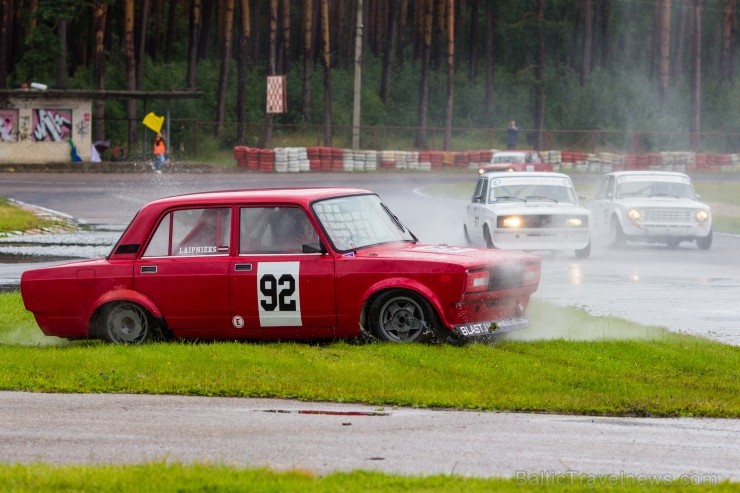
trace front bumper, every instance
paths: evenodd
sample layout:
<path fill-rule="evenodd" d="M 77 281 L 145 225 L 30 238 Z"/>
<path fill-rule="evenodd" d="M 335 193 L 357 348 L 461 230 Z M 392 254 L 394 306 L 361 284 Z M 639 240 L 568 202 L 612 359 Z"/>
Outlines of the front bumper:
<path fill-rule="evenodd" d="M 624 229 L 625 235 L 632 237 L 655 238 L 685 238 L 704 237 L 708 235 L 710 230 L 708 227 L 694 223 L 692 224 L 683 224 L 669 223 L 665 224 L 655 223 L 638 223 L 628 222 Z"/>
<path fill-rule="evenodd" d="M 586 228 L 573 229 L 553 228 L 501 229 L 495 229 L 492 240 L 496 248 L 522 250 L 574 250 L 586 248 L 590 242 L 590 231 Z"/>

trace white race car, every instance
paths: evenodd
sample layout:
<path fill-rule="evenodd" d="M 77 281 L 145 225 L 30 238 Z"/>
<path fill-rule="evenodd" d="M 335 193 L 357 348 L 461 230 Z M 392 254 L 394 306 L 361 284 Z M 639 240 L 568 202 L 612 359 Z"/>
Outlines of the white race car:
<path fill-rule="evenodd" d="M 464 229 L 466 240 L 472 244 L 482 244 L 489 248 L 510 249 L 533 251 L 538 250 L 574 250 L 577 257 L 584 258 L 589 257 L 591 247 L 590 212 L 579 204 L 571 179 L 567 175 L 549 172 L 488 172 L 478 178 L 470 203 L 466 207 Z"/>
<path fill-rule="evenodd" d="M 594 220 L 595 233 L 607 235 L 612 246 L 621 247 L 628 241 L 664 243 L 671 247 L 676 247 L 683 241 L 695 241 L 699 249 L 710 249 L 712 242 L 712 221 L 710 207 L 698 200 L 689 177 L 683 173 L 656 171 L 622 171 L 605 174 L 595 199 L 590 205 Z"/>

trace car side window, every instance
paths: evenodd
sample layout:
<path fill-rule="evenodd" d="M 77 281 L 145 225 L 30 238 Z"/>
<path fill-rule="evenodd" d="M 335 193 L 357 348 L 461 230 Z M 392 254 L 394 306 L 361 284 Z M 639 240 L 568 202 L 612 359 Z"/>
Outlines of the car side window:
<path fill-rule="evenodd" d="M 231 222 L 231 208 L 199 208 L 179 210 L 167 214 L 160 222 L 143 256 L 147 257 L 180 256 L 225 255 L 229 253 Z"/>
<path fill-rule="evenodd" d="M 601 200 L 608 199 L 612 197 L 614 192 L 613 188 L 614 182 L 614 176 L 607 176 L 602 179 L 598 192 L 595 197 L 596 199 Z"/>
<path fill-rule="evenodd" d="M 240 210 L 239 254 L 296 254 L 303 253 L 303 244 L 313 244 L 318 248 L 319 238 L 312 224 L 303 210 L 295 207 L 245 207 Z"/>
<path fill-rule="evenodd" d="M 486 183 L 487 185 L 487 180 L 483 178 L 479 178 L 477 182 L 471 201 L 474 203 L 486 203 L 487 188 Z"/>

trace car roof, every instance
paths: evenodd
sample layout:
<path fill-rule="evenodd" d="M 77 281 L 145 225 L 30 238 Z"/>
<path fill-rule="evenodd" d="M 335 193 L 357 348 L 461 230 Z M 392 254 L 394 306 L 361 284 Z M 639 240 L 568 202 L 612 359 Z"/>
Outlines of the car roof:
<path fill-rule="evenodd" d="M 637 175 L 656 176 L 674 176 L 689 177 L 684 173 L 669 171 L 665 171 L 657 170 L 653 171 L 649 170 L 633 170 L 631 171 L 616 171 L 605 174 L 607 175 L 611 175 L 616 177 L 623 176 Z"/>
<path fill-rule="evenodd" d="M 312 188 L 266 188 L 212 191 L 184 194 L 163 198 L 151 202 L 146 206 L 156 208 L 187 205 L 212 205 L 238 203 L 272 203 L 276 202 L 307 206 L 317 200 L 335 197 L 358 195 L 375 194 L 365 189 L 333 187 L 314 187 Z"/>
<path fill-rule="evenodd" d="M 562 173 L 543 171 L 490 171 L 479 175 L 482 177 L 535 177 L 566 178 L 571 181 L 569 176 Z"/>

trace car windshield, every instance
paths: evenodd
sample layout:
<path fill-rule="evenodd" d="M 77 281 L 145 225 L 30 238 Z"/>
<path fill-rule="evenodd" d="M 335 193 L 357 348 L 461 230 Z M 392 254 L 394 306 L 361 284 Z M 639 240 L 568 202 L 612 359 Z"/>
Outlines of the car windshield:
<path fill-rule="evenodd" d="M 570 181 L 566 178 L 548 177 L 513 177 L 511 178 L 495 178 L 491 180 L 491 192 L 489 196 L 489 203 L 512 202 L 531 202 L 540 201 L 562 203 L 576 203 L 576 197 Z"/>
<path fill-rule="evenodd" d="M 335 248 L 339 251 L 347 251 L 368 246 L 391 242 L 404 241 L 416 241 L 414 235 L 402 225 L 396 216 L 392 214 L 376 195 L 358 195 L 322 200 L 313 204 L 312 209 Z"/>
<path fill-rule="evenodd" d="M 639 179 L 632 177 L 625 177 L 617 183 L 616 198 L 635 197 L 667 197 L 692 199 L 695 197 L 693 189 L 688 179 L 680 177 L 668 177 L 664 178 L 646 177 Z"/>
<path fill-rule="evenodd" d="M 523 155 L 494 155 L 492 161 L 493 164 L 506 163 L 524 163 L 525 159 Z"/>

